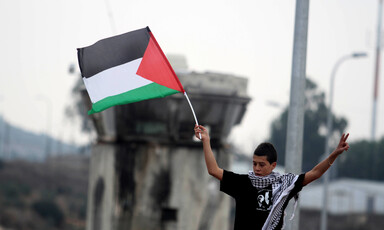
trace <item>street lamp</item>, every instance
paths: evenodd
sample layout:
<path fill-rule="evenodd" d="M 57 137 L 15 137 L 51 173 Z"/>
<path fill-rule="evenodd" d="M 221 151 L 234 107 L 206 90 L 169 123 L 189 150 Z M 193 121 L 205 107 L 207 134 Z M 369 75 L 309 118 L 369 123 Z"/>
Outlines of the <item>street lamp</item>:
<path fill-rule="evenodd" d="M 345 61 L 349 59 L 355 58 L 366 57 L 368 53 L 362 52 L 356 52 L 358 53 L 353 53 L 342 57 L 337 61 L 333 68 L 331 75 L 330 84 L 329 101 L 329 105 L 327 117 L 327 132 L 325 144 L 325 148 L 324 157 L 326 158 L 328 155 L 330 151 L 330 144 L 329 146 L 330 137 L 332 134 L 333 124 L 332 109 L 333 101 L 334 87 L 334 83 L 336 75 L 336 73 L 340 65 Z M 323 206 L 321 216 L 321 230 L 326 230 L 327 228 L 327 215 L 328 191 L 329 173 L 325 173 L 323 183 L 324 183 L 323 188 Z"/>

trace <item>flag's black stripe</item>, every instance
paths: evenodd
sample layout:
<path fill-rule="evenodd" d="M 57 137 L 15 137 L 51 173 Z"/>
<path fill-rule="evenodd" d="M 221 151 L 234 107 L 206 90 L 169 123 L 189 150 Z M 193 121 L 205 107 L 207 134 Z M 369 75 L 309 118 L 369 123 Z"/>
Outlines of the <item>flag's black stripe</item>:
<path fill-rule="evenodd" d="M 133 31 L 120 35 L 101 40 L 90 46 L 78 49 L 78 59 L 82 77 L 88 78 L 102 71 L 131 61 L 143 57 L 145 51 L 149 42 L 150 37 L 149 33 L 149 27 Z"/>

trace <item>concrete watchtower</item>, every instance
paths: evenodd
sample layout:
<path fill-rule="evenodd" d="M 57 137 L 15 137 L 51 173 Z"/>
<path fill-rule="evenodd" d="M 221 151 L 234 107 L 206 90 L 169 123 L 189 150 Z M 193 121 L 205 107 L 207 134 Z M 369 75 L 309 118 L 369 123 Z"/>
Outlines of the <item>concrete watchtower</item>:
<path fill-rule="evenodd" d="M 229 199 L 218 192 L 218 183 L 207 174 L 201 143 L 193 139 L 194 120 L 187 102 L 182 94 L 176 94 L 165 98 L 150 100 L 111 108 L 92 116 L 98 139 L 92 148 L 89 182 L 87 214 L 87 230 L 152 230 L 189 229 L 193 230 L 204 229 L 224 229 L 228 228 Z M 230 156 L 226 139 L 233 126 L 240 123 L 250 100 L 246 93 L 247 79 L 218 73 L 200 73 L 175 70 L 191 100 L 200 123 L 209 127 L 212 145 L 219 165 L 224 168 L 229 168 Z M 90 107 L 88 96 L 84 90 L 83 97 Z"/>

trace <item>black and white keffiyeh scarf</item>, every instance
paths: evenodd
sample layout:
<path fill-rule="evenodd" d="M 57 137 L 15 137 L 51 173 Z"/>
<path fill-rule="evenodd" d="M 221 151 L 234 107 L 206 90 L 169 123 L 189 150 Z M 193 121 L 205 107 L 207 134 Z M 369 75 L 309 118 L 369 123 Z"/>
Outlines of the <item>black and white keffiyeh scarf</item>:
<path fill-rule="evenodd" d="M 276 172 L 272 172 L 272 173 L 266 176 L 256 176 L 253 171 L 249 171 L 248 176 L 252 184 L 255 188 L 260 189 L 264 188 L 272 184 L 272 201 L 273 205 L 271 210 L 266 220 L 262 230 L 272 230 L 276 228 L 278 224 L 280 219 L 284 216 L 284 212 L 283 207 L 288 198 L 290 191 L 294 188 L 296 180 L 298 179 L 298 176 L 291 173 L 284 174 L 280 174 Z"/>

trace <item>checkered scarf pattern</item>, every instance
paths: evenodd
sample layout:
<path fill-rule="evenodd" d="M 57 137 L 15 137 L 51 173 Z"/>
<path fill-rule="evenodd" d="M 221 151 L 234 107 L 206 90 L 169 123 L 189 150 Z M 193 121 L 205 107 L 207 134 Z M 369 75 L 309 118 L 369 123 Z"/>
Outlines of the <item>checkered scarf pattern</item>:
<path fill-rule="evenodd" d="M 267 176 L 256 176 L 253 171 L 249 171 L 248 176 L 251 181 L 252 185 L 258 189 L 264 188 L 272 184 L 272 200 L 273 206 L 269 215 L 263 227 L 263 230 L 274 230 L 277 226 L 280 219 L 284 216 L 284 212 L 283 208 L 284 204 L 288 198 L 289 192 L 294 188 L 294 184 L 298 177 L 292 173 L 282 174 L 282 175 L 276 172 L 273 172 Z"/>

